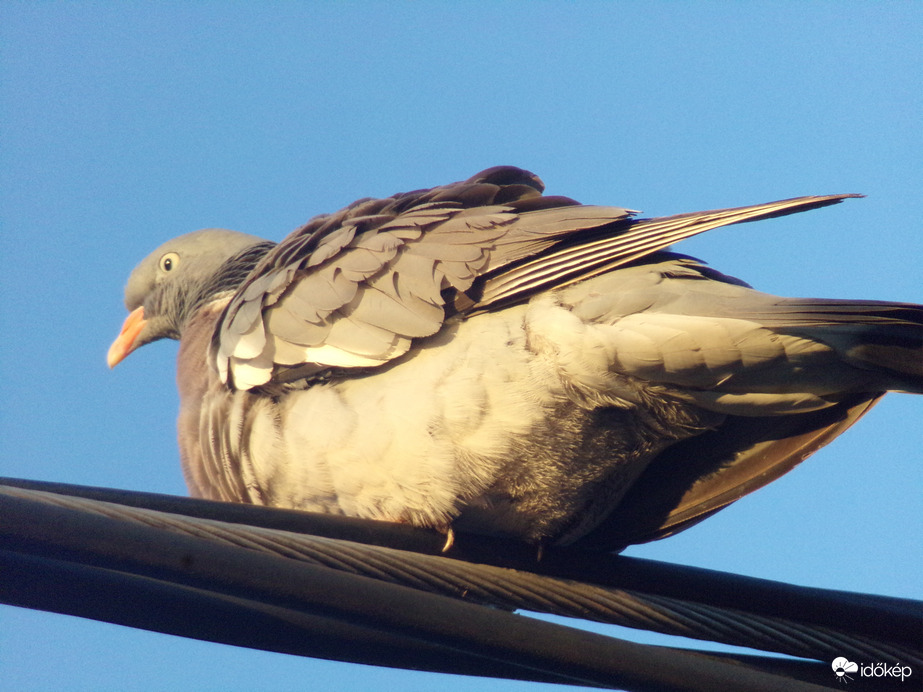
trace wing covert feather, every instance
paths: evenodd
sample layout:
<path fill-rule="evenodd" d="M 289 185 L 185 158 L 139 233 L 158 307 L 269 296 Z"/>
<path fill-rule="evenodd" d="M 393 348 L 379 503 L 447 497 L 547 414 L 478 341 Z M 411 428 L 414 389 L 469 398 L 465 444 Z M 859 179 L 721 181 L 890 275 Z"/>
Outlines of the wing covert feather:
<path fill-rule="evenodd" d="M 452 313 L 463 317 L 525 300 L 536 293 L 594 276 L 644 256 L 681 239 L 720 226 L 836 203 L 845 196 L 802 198 L 752 207 L 648 220 L 632 221 L 632 211 L 616 207 L 583 206 L 566 197 L 541 197 L 544 186 L 534 174 L 510 167 L 498 167 L 481 173 L 464 182 L 394 196 L 388 199 L 359 201 L 334 214 L 314 218 L 267 253 L 228 304 L 214 338 L 214 355 L 223 380 L 238 390 L 269 384 L 281 369 L 306 367 L 308 372 L 380 365 L 406 354 L 414 339 L 437 333 L 445 320 L 447 300 Z"/>

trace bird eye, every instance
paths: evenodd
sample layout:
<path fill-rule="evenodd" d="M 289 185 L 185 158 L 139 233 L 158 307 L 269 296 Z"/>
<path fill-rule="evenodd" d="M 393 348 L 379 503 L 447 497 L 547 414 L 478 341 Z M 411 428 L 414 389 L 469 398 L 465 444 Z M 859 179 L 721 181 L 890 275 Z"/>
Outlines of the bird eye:
<path fill-rule="evenodd" d="M 162 272 L 169 272 L 177 268 L 179 261 L 179 255 L 174 252 L 168 252 L 160 260 L 159 265 Z"/>

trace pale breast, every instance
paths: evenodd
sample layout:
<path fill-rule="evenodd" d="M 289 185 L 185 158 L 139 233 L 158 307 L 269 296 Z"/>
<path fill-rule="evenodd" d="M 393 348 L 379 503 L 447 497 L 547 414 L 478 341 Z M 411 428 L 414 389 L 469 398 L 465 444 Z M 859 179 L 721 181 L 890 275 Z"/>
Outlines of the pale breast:
<path fill-rule="evenodd" d="M 442 333 L 418 343 L 408 356 L 369 375 L 290 389 L 275 396 L 226 391 L 212 374 L 198 414 L 198 450 L 187 442 L 184 455 L 194 495 L 445 528 L 453 524 L 486 533 L 516 536 L 531 541 L 577 538 L 601 520 L 660 449 L 672 441 L 699 432 L 714 422 L 713 415 L 699 412 L 700 418 L 650 402 L 651 396 L 639 383 L 611 376 L 606 359 L 591 356 L 597 335 L 575 323 L 570 311 L 542 300 L 445 327 Z M 684 419 L 671 435 L 662 434 L 668 416 Z M 192 405 L 183 403 L 187 423 L 180 427 L 192 432 Z"/>

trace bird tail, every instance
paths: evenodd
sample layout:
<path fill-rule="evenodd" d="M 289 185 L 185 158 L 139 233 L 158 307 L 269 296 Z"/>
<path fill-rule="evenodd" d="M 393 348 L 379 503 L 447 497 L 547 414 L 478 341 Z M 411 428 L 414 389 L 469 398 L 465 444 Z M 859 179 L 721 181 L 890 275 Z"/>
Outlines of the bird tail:
<path fill-rule="evenodd" d="M 813 300 L 813 310 L 802 308 L 802 314 L 808 318 L 815 313 L 827 323 L 814 331 L 837 349 L 844 361 L 858 368 L 879 372 L 884 378 L 892 380 L 887 388 L 892 391 L 901 391 L 923 394 L 923 306 L 909 303 L 890 303 L 873 301 Z"/>
<path fill-rule="evenodd" d="M 835 349 L 843 361 L 858 369 L 873 372 L 881 377 L 881 390 L 923 393 L 923 305 L 877 301 L 859 301 L 828 299 L 788 299 L 783 302 L 784 312 L 773 315 L 756 315 L 763 325 L 791 334 L 805 335 L 822 341 Z"/>

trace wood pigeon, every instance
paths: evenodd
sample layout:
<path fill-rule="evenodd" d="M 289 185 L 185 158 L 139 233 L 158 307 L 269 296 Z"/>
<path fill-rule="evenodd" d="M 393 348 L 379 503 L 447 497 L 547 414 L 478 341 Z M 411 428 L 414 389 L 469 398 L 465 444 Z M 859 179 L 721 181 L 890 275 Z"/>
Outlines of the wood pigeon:
<path fill-rule="evenodd" d="M 714 228 L 827 206 L 858 194 L 805 197 L 746 207 L 642 220 L 625 208 L 582 205 L 566 197 L 544 195 L 540 178 L 516 167 L 494 167 L 459 183 L 356 202 L 336 213 L 316 217 L 278 244 L 238 232 L 211 228 L 183 235 L 160 246 L 131 273 L 124 298 L 130 314 L 107 356 L 111 367 L 140 346 L 165 337 L 178 339 L 179 449 L 187 483 L 193 496 L 400 522 L 447 532 L 460 529 L 541 544 L 580 544 L 609 551 L 676 533 L 780 476 L 848 427 L 889 390 L 923 393 L 923 306 L 890 302 L 785 298 L 764 294 L 691 258 L 666 250 L 670 244 Z"/>

